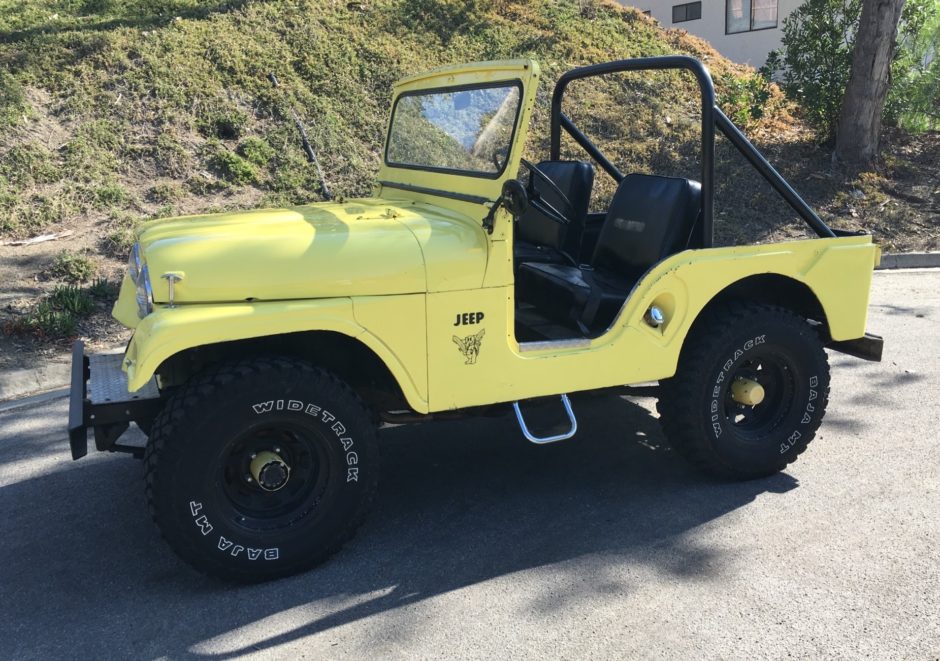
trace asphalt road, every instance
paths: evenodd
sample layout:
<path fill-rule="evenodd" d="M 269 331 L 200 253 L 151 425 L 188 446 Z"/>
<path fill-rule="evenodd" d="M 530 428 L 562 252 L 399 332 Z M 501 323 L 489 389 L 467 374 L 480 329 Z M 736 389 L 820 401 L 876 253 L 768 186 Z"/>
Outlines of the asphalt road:
<path fill-rule="evenodd" d="M 265 658 L 815 658 L 940 659 L 940 449 L 937 438 L 940 382 L 940 271 L 876 272 L 869 328 L 886 336 L 885 362 L 875 365 L 833 353 L 832 403 L 817 440 L 788 472 L 764 480 L 729 485 L 701 478 L 665 447 L 648 401 L 600 400 L 578 406 L 583 432 L 567 443 L 542 448 L 525 443 L 510 418 L 390 429 L 384 432 L 383 474 L 377 508 L 358 536 L 330 562 L 312 573 L 260 586 L 234 587 L 196 575 L 172 555 L 149 520 L 143 497 L 141 464 L 129 457 L 105 455 L 70 461 L 65 432 L 65 399 L 0 413 L 0 656 L 7 658 L 231 658 L 247 654 Z"/>

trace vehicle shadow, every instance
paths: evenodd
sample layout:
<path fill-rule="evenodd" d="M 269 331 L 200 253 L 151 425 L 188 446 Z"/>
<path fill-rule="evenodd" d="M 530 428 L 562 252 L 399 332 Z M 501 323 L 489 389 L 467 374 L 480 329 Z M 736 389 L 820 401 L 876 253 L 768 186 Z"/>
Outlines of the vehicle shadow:
<path fill-rule="evenodd" d="M 581 432 L 567 443 L 539 447 L 525 442 L 509 417 L 384 429 L 382 482 L 374 512 L 357 537 L 325 565 L 304 575 L 256 586 L 233 586 L 196 575 L 172 555 L 147 517 L 138 462 L 112 457 L 92 457 L 49 474 L 14 482 L 0 489 L 8 535 L 0 538 L 0 577 L 6 598 L 0 606 L 0 638 L 13 642 L 12 657 L 93 656 L 103 648 L 116 656 L 196 656 L 228 658 L 277 646 L 517 572 L 544 571 L 570 576 L 579 587 L 526 596 L 534 612 L 566 607 L 568 600 L 629 593 L 634 586 L 584 570 L 584 566 L 634 566 L 668 574 L 680 581 L 710 580 L 720 574 L 728 558 L 689 532 L 752 502 L 759 494 L 787 492 L 798 485 L 787 473 L 747 483 L 725 483 L 702 478 L 666 448 L 656 419 L 643 407 L 621 398 L 605 397 L 576 403 Z M 26 629 L 53 632 L 41 638 L 22 636 Z"/>

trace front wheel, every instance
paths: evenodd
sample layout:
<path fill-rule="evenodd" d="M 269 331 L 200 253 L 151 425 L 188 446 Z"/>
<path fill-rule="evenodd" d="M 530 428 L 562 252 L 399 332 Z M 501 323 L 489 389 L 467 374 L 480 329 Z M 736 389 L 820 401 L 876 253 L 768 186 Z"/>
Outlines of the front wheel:
<path fill-rule="evenodd" d="M 675 376 L 663 383 L 658 408 L 664 432 L 674 449 L 699 468 L 721 477 L 745 479 L 767 476 L 783 469 L 805 450 L 822 421 L 828 399 L 829 371 L 826 353 L 815 329 L 803 319 L 783 308 L 754 304 L 739 304 L 719 307 L 708 313 L 684 347 Z"/>
<path fill-rule="evenodd" d="M 168 543 L 184 560 L 202 572 L 228 580 L 259 581 L 301 572 L 324 560 L 344 543 L 361 523 L 374 496 L 378 474 L 378 453 L 375 427 L 357 395 L 330 374 L 301 362 L 272 358 L 224 364 L 195 377 L 169 399 L 153 426 L 145 457 L 147 499 L 154 519 Z"/>

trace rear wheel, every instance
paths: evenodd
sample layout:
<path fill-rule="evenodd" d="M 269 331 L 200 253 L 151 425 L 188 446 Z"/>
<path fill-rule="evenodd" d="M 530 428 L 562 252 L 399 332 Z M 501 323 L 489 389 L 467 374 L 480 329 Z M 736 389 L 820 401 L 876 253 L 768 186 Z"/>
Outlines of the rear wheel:
<path fill-rule="evenodd" d="M 709 313 L 685 347 L 675 376 L 662 384 L 658 407 L 664 432 L 673 448 L 696 466 L 717 476 L 744 479 L 767 476 L 783 469 L 805 450 L 822 421 L 828 399 L 829 371 L 826 353 L 815 329 L 800 317 L 782 308 L 753 304 L 739 304 L 719 307 Z"/>
<path fill-rule="evenodd" d="M 277 359 L 257 359 L 219 366 L 195 378 L 172 396 L 154 423 L 145 457 L 147 497 L 154 520 L 173 549 L 196 569 L 221 578 L 244 581 L 264 580 L 303 571 L 324 560 L 355 532 L 373 499 L 378 475 L 378 454 L 375 427 L 361 402 L 350 389 L 328 373 L 300 362 Z"/>

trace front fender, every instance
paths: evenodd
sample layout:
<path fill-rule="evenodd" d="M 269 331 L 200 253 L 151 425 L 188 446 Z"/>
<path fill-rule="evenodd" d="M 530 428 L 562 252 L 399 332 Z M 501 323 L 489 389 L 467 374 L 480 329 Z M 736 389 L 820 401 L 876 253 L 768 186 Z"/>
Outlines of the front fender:
<path fill-rule="evenodd" d="M 382 360 L 398 383 L 409 405 L 418 411 L 427 411 L 426 385 L 414 377 L 385 343 L 356 322 L 351 298 L 322 300 L 188 305 L 169 308 L 162 305 L 138 323 L 124 358 L 124 367 L 128 376 L 128 388 L 132 393 L 144 386 L 164 361 L 183 350 L 211 344 L 312 330 L 337 332 L 362 342 Z"/>

